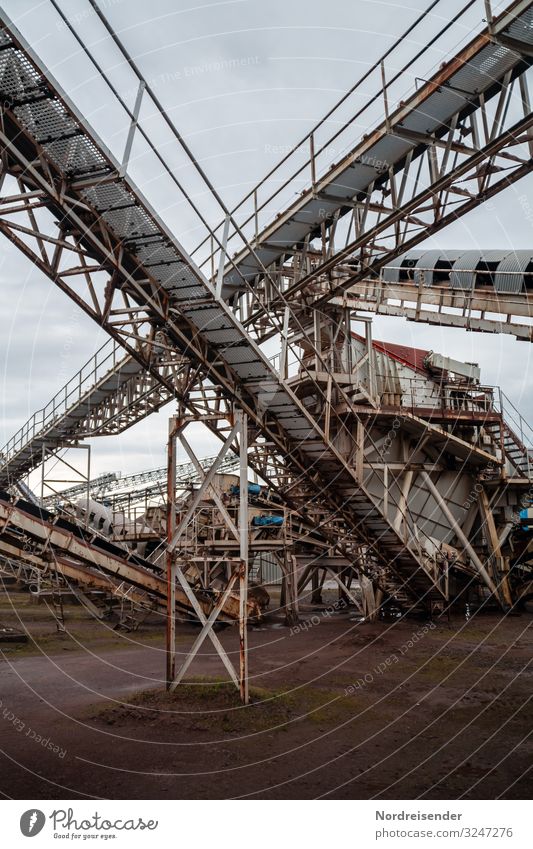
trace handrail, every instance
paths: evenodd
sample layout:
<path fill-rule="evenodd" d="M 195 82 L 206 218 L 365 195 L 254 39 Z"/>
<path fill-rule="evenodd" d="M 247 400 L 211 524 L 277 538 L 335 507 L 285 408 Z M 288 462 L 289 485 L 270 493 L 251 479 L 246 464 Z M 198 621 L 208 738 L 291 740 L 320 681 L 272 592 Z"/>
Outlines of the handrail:
<path fill-rule="evenodd" d="M 533 429 L 519 411 L 502 389 L 498 387 L 498 393 L 497 398 L 499 406 L 499 410 L 505 423 L 510 423 L 515 434 L 520 440 L 523 446 L 529 451 L 533 452 Z"/>
<path fill-rule="evenodd" d="M 139 80 L 143 82 L 157 114 L 164 120 L 204 183 L 216 199 L 225 216 L 231 218 L 253 199 L 257 200 L 257 192 L 272 179 L 279 184 L 276 189 L 266 198 L 256 205 L 242 222 L 232 221 L 228 242 L 238 236 L 242 241 L 241 247 L 250 247 L 250 240 L 255 234 L 244 234 L 243 229 L 252 221 L 296 178 L 303 172 L 311 171 L 305 178 L 307 184 L 309 175 L 317 177 L 317 157 L 330 153 L 331 145 L 361 117 L 366 130 L 382 119 L 368 116 L 368 110 L 423 56 L 478 2 L 483 10 L 481 0 L 467 0 L 455 15 L 445 22 L 431 38 L 424 36 L 422 47 L 381 85 L 372 96 L 360 91 L 361 87 L 397 49 L 405 45 L 407 39 L 442 0 L 432 0 L 427 7 L 357 80 L 354 84 L 328 111 L 235 206 L 227 208 L 216 192 L 203 168 L 176 129 L 163 105 L 118 36 L 113 30 L 94 0 L 89 0 L 93 10 L 97 14 L 126 61 Z M 115 85 L 55 0 L 50 0 L 65 28 L 70 32 L 118 103 L 143 137 L 160 165 L 177 187 L 203 227 L 206 233 L 190 254 L 203 270 L 213 257 L 227 252 L 222 233 L 225 219 L 211 227 L 204 212 L 196 201 L 197 192 L 189 192 L 178 178 L 144 128 L 142 115 L 136 117 Z M 280 173 L 286 164 L 302 151 L 306 142 L 309 142 L 309 156 L 288 179 Z M 364 104 L 347 121 L 340 110 L 354 94 L 364 98 Z M 315 136 L 322 127 L 331 123 L 340 125 L 330 138 L 315 146 Z M 353 137 L 338 146 L 334 153 L 342 155 L 354 145 Z M 469 31 L 460 39 L 459 44 L 469 39 L 479 27 L 463 27 Z M 422 72 L 431 74 L 440 63 L 436 63 Z M 211 248 L 207 247 L 207 256 L 196 257 L 211 241 Z M 329 166 L 329 160 L 320 166 L 325 172 Z M 479 26 L 484 26 L 480 15 Z M 361 134 L 358 127 L 356 139 Z M 277 210 L 271 210 L 273 216 Z"/>
<path fill-rule="evenodd" d="M 323 164 L 321 171 L 316 160 L 321 154 L 329 152 L 333 143 L 360 118 L 366 133 L 381 123 L 382 117 L 365 121 L 364 117 L 379 98 L 385 96 L 388 89 L 404 75 L 415 62 L 419 59 L 475 4 L 476 0 L 469 0 L 462 9 L 441 28 L 432 38 L 424 42 L 424 46 L 387 80 L 382 82 L 378 90 L 371 96 L 365 95 L 365 105 L 357 110 L 349 120 L 343 120 L 340 127 L 315 150 L 315 134 L 320 127 L 332 118 L 334 114 L 382 64 L 398 46 L 404 44 L 406 36 L 411 33 L 435 6 L 434 1 L 358 80 L 312 129 L 305 134 L 282 158 L 230 211 L 232 216 L 243 208 L 247 202 L 253 200 L 253 209 L 239 225 L 243 230 L 253 221 L 256 233 L 247 236 L 250 238 L 273 221 L 280 208 L 271 211 L 271 218 L 265 221 L 259 227 L 259 214 L 269 206 L 277 196 L 304 172 L 305 186 L 312 185 L 328 172 L 331 165 L 329 160 Z M 309 142 L 309 157 L 287 178 L 280 174 L 279 185 L 266 198 L 259 202 L 257 191 L 279 172 L 288 161 L 301 151 L 305 142 Z M 198 264 L 202 269 L 212 262 L 220 252 L 220 245 Z M 337 149 L 333 148 L 334 154 L 340 156 L 345 155 L 355 142 L 351 139 Z M 190 254 L 193 258 L 208 241 L 211 236 L 207 235 Z M 221 221 L 211 232 L 216 235 L 223 227 L 225 222 Z M 238 234 L 236 230 L 228 234 L 227 245 Z M 425 74 L 430 74 L 439 66 L 435 63 Z M 468 37 L 472 37 L 473 31 L 468 31 Z"/>

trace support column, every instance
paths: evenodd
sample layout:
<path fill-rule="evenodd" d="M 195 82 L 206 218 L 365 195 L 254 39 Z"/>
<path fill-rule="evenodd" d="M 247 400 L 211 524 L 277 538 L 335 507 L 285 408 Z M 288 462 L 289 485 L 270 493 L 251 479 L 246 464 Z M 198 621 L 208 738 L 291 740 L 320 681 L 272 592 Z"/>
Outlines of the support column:
<path fill-rule="evenodd" d="M 377 609 L 374 585 L 370 578 L 369 578 L 361 572 L 359 574 L 359 579 L 361 590 L 363 613 L 364 617 L 370 621 L 375 621 L 377 618 Z"/>
<path fill-rule="evenodd" d="M 218 455 L 208 470 L 204 470 L 182 431 L 192 419 L 174 418 L 170 422 L 168 447 L 167 516 L 167 549 L 166 554 L 167 576 L 167 687 L 172 693 L 179 686 L 207 637 L 210 640 L 240 694 L 241 700 L 246 704 L 249 698 L 248 678 L 247 621 L 249 612 L 248 589 L 249 545 L 248 512 L 247 439 L 247 416 L 238 410 Z M 215 592 L 211 606 L 204 601 L 200 603 L 180 564 L 183 550 L 195 545 L 194 524 L 196 511 L 205 497 L 212 499 L 228 531 L 228 551 L 216 553 L 216 562 L 227 559 L 228 581 L 222 593 Z M 201 631 L 177 670 L 175 659 L 175 621 L 176 581 L 202 626 Z M 239 441 L 240 473 L 238 517 L 234 522 L 222 501 L 214 483 L 214 479 L 229 451 L 234 450 L 237 437 Z M 176 521 L 176 445 L 178 437 L 197 471 L 200 483 L 198 489 L 192 491 L 179 525 Z M 239 667 L 237 671 L 214 630 L 215 623 L 236 592 L 237 582 L 239 594 L 238 615 L 239 643 Z M 234 602 L 231 602 L 232 618 L 237 618 Z M 238 543 L 239 558 L 234 555 Z"/>
<path fill-rule="evenodd" d="M 312 585 L 311 602 L 314 604 L 322 604 L 322 585 L 323 581 L 320 581 L 319 571 L 318 568 L 314 568 L 312 572 Z"/>
<path fill-rule="evenodd" d="M 84 493 L 79 502 L 84 498 L 85 504 L 84 508 L 85 512 L 84 520 L 87 527 L 89 520 L 90 483 L 91 467 L 91 446 L 87 444 L 60 445 L 43 442 L 41 449 L 41 474 L 40 497 L 42 505 L 50 498 L 61 500 L 61 491 L 66 483 L 71 486 L 83 485 Z M 86 460 L 79 464 L 72 458 L 73 452 L 78 452 L 77 457 L 80 451 L 85 451 Z"/>
<path fill-rule="evenodd" d="M 490 551 L 490 558 L 489 562 L 492 566 L 492 573 L 494 578 L 501 593 L 502 601 L 511 608 L 513 603 L 511 589 L 509 583 L 508 564 L 502 556 L 500 543 L 488 497 L 484 488 L 479 494 L 479 502 L 487 541 Z"/>
<path fill-rule="evenodd" d="M 496 599 L 499 599 L 498 589 L 465 535 L 452 514 L 448 506 L 437 489 L 428 472 L 422 470 L 421 474 L 429 489 L 439 506 L 442 510 L 451 526 L 480 575 L 482 579 Z"/>
<path fill-rule="evenodd" d="M 294 626 L 299 620 L 298 586 L 297 573 L 297 563 L 295 557 L 285 551 L 283 555 L 277 555 L 276 558 L 279 564 L 283 574 L 282 593 L 280 599 L 280 607 L 285 607 L 285 624 L 288 626 Z"/>

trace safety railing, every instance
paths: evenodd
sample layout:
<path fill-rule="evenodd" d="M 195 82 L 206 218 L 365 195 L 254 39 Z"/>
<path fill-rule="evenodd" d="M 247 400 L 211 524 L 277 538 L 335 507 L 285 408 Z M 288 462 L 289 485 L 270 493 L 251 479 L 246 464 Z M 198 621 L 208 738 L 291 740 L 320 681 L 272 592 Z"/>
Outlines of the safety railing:
<path fill-rule="evenodd" d="M 113 33 L 101 9 L 97 12 L 119 51 L 128 66 L 123 85 L 118 87 L 113 74 L 108 73 L 83 38 L 79 22 L 68 16 L 55 4 L 58 49 L 69 55 L 75 39 L 77 59 L 86 63 L 87 79 L 91 81 L 90 92 L 78 85 L 76 95 L 78 108 L 85 106 L 84 98 L 93 98 L 96 87 L 112 106 L 101 121 L 101 128 L 111 149 L 117 153 L 134 178 L 138 170 L 156 168 L 158 173 L 165 173 L 178 189 L 178 200 L 161 213 L 172 230 L 198 239 L 192 253 L 194 259 L 208 276 L 216 273 L 219 257 L 249 246 L 259 232 L 304 189 L 314 185 L 335 162 L 346 156 L 360 137 L 382 123 L 385 106 L 390 111 L 439 67 L 444 56 L 459 48 L 485 27 L 485 6 L 483 0 L 432 0 L 424 11 L 414 15 L 411 23 L 364 72 L 355 83 L 301 139 L 293 143 L 265 145 L 264 156 L 272 160 L 281 157 L 258 183 L 254 184 L 240 201 L 228 208 L 212 187 L 204 169 L 172 122 L 157 92 L 158 78 L 145 79 L 138 64 L 128 53 L 122 38 Z M 116 150 L 124 138 L 118 127 L 124 117 L 132 134 L 133 127 L 143 140 L 143 155 L 137 159 L 129 144 L 125 152 Z M 232 218 L 227 245 L 223 244 L 225 223 L 228 213 Z M 507 4 L 507 0 L 493 0 L 494 14 Z M 140 107 L 142 97 L 143 109 L 137 110 L 129 105 L 137 93 Z M 67 71 L 58 67 L 57 74 L 67 82 Z M 154 127 L 158 134 L 159 144 L 152 142 Z M 94 114 L 95 128 L 99 129 L 100 117 Z M 149 184 L 146 189 L 149 200 L 153 190 Z"/>
<path fill-rule="evenodd" d="M 491 420 L 506 429 L 515 449 L 521 452 L 522 460 L 518 463 L 529 478 L 533 472 L 533 429 L 516 407 L 499 386 L 470 386 L 455 382 L 431 383 L 425 378 L 390 377 L 386 375 L 378 375 L 378 382 L 382 406 L 398 406 L 414 415 L 424 416 L 427 411 L 439 411 L 445 419 L 460 418 L 474 423 L 490 425 Z M 495 445 L 497 449 L 501 447 L 500 432 L 494 433 Z M 505 445 L 507 450 L 513 446 Z"/>
<path fill-rule="evenodd" d="M 408 376 L 396 373 L 385 373 L 378 369 L 375 374 L 374 380 L 378 406 L 382 408 L 399 408 L 410 412 L 414 415 L 428 411 L 441 411 L 444 417 L 451 417 L 455 414 L 475 420 L 484 419 L 493 412 L 496 416 L 499 412 L 494 403 L 495 395 L 498 391 L 497 387 L 482 385 L 470 386 L 460 382 L 432 380 L 429 376 Z M 370 388 L 368 378 L 361 374 L 357 369 L 362 387 Z"/>
<path fill-rule="evenodd" d="M 410 35 L 428 23 L 428 15 L 438 3 L 433 2 L 371 66 L 352 87 L 303 138 L 291 145 L 274 145 L 283 156 L 254 187 L 230 211 L 240 230 L 231 228 L 228 234 L 225 253 L 228 257 L 246 246 L 241 234 L 251 243 L 304 191 L 315 186 L 331 169 L 353 150 L 354 145 L 364 132 L 366 136 L 383 123 L 384 110 L 390 114 L 396 105 L 407 99 L 412 90 L 404 87 L 406 79 L 414 80 L 415 89 L 434 73 L 442 63 L 442 56 L 450 53 L 450 43 L 456 51 L 485 26 L 485 8 L 474 0 L 470 0 L 454 13 L 447 10 L 445 24 L 434 33 Z M 191 255 L 208 276 L 214 276 L 219 265 L 225 224 L 224 219 L 195 248 Z M 405 44 L 423 45 L 405 61 Z M 441 58 L 423 67 L 422 60 L 433 52 Z M 477 7 L 480 13 L 478 17 L 466 14 Z M 393 71 L 387 77 L 386 60 Z M 442 16 L 434 15 L 432 20 L 442 20 Z M 423 72 L 424 77 L 417 76 L 416 71 Z M 337 129 L 330 135 L 332 125 Z M 211 249 L 206 257 L 205 248 Z M 454 36 L 460 36 L 454 44 Z"/>
<path fill-rule="evenodd" d="M 34 413 L 0 450 L 0 468 L 8 462 L 25 446 L 33 440 L 36 436 L 49 428 L 59 420 L 87 394 L 106 374 L 115 369 L 118 364 L 124 359 L 124 350 L 113 339 L 109 339 L 56 394 L 44 407 Z"/>
<path fill-rule="evenodd" d="M 533 429 L 504 392 L 498 387 L 495 397 L 496 407 L 501 414 L 505 423 L 516 436 L 527 451 L 533 453 Z"/>
<path fill-rule="evenodd" d="M 496 406 L 501 415 L 506 432 L 503 436 L 504 446 L 508 453 L 513 452 L 512 460 L 520 475 L 531 479 L 533 475 L 533 429 L 504 392 L 499 387 L 496 396 Z"/>

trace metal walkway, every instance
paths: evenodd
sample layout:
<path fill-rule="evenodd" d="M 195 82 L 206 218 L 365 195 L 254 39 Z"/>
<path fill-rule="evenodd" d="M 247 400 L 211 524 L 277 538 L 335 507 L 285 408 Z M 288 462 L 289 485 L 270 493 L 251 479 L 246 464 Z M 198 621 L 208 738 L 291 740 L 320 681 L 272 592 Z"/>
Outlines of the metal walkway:
<path fill-rule="evenodd" d="M 465 328 L 472 331 L 513 335 L 520 340 L 533 342 L 533 252 L 528 250 L 510 250 L 462 251 L 421 250 L 408 252 L 384 267 L 379 278 L 367 279 L 353 286 L 341 298 L 333 299 L 333 303 L 347 304 L 353 308 L 376 314 L 403 317 L 414 322 Z"/>
<path fill-rule="evenodd" d="M 91 132 L 63 93 L 59 93 L 28 47 L 12 27 L 2 35 L 3 49 L 0 55 L 0 90 L 15 105 L 5 115 L 5 125 L 0 134 L 10 169 L 27 191 L 35 192 L 52 210 L 61 207 L 63 225 L 75 233 L 76 249 L 110 272 L 132 301 L 138 304 L 144 320 L 157 327 L 164 321 L 165 330 L 176 349 L 209 374 L 209 379 L 242 408 L 270 443 L 269 451 L 281 455 L 294 476 L 307 483 L 310 498 L 323 514 L 322 531 L 335 544 L 350 548 L 356 558 L 362 545 L 418 599 L 428 593 L 440 593 L 435 567 L 425 555 L 416 534 L 408 541 L 381 513 L 364 488 L 354 468 L 271 365 L 209 281 L 205 279 L 128 178 L 120 176 L 122 170 Z M 28 254 L 4 218 L 0 228 Z M 49 177 L 50 167 L 65 186 L 59 192 Z M 67 289 L 72 278 L 61 278 L 61 288 Z M 34 258 L 44 272 L 50 273 L 44 262 Z M 339 427 L 353 440 L 339 418 Z M 34 146 L 29 160 L 27 144 Z M 97 310 L 100 323 L 105 309 Z"/>
<path fill-rule="evenodd" d="M 51 453 L 83 438 L 119 433 L 150 413 L 158 410 L 172 398 L 167 389 L 130 356 L 125 356 L 119 345 L 109 339 L 50 401 L 45 407 L 37 411 L 0 450 L 0 487 L 6 488 L 35 468 Z"/>
<path fill-rule="evenodd" d="M 315 419 L 277 371 L 225 301 L 221 289 L 204 276 L 104 146 L 2 12 L 5 28 L 0 39 L 0 93 L 6 103 L 0 140 L 7 172 L 18 181 L 20 212 L 26 216 L 35 202 L 51 211 L 48 233 L 26 226 L 24 241 L 11 217 L 0 217 L 0 230 L 57 285 L 70 296 L 176 397 L 193 416 L 205 419 L 217 433 L 217 422 L 223 418 L 221 400 L 242 409 L 261 438 L 259 451 L 284 467 L 289 478 L 297 481 L 307 500 L 321 515 L 321 530 L 340 551 L 356 561 L 363 549 L 416 598 L 442 594 L 440 578 L 405 510 L 405 525 L 411 533 L 399 532 L 381 512 L 366 489 L 351 459 L 360 446 L 335 411 L 328 421 Z M 487 97 L 496 73 L 510 74 L 529 63 L 511 49 L 494 43 L 487 33 L 468 52 L 468 63 L 462 57 L 447 65 L 460 68 L 450 76 L 450 92 L 442 75 L 424 95 L 424 111 L 440 109 L 442 90 L 450 101 L 468 112 L 472 98 L 455 90 L 474 91 L 460 74 L 474 73 L 474 82 Z M 189 359 L 203 385 L 197 397 L 176 388 L 176 382 L 160 374 L 130 329 L 164 327 L 173 350 Z M 417 144 L 380 131 L 365 143 L 364 150 L 406 156 Z M 531 15 L 529 3 L 517 2 L 511 7 L 524 17 L 517 21 L 505 13 L 496 29 L 507 37 L 519 38 Z M 406 133 L 416 133 L 421 114 L 414 108 L 422 102 L 421 93 L 394 120 L 406 124 Z M 357 150 L 328 183 L 329 189 L 359 172 Z M 494 457 L 479 450 L 469 450 L 468 463 L 482 466 Z M 109 278 L 104 294 L 91 284 L 91 275 L 105 272 Z M 128 316 L 122 324 L 109 318 L 123 311 L 126 296 Z M 299 231 L 283 240 L 283 245 L 300 238 Z M 296 217 L 293 209 L 282 218 L 286 221 Z M 358 191 L 358 177 L 349 190 Z M 450 436 L 449 445 L 462 442 Z M 443 115 L 435 121 L 442 128 Z"/>

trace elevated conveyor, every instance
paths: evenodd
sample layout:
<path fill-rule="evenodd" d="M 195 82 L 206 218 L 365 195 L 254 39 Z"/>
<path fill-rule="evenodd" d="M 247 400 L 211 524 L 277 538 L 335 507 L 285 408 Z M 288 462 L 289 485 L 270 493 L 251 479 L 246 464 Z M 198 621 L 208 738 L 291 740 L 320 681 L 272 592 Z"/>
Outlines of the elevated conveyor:
<path fill-rule="evenodd" d="M 482 250 L 456 251 L 432 249 L 407 252 L 383 268 L 379 278 L 367 279 L 351 286 L 348 292 L 332 300 L 336 305 L 345 304 L 355 309 L 376 314 L 402 317 L 415 322 L 454 327 L 461 327 L 471 331 L 514 335 L 518 340 L 533 341 L 533 252 L 526 250 Z"/>
<path fill-rule="evenodd" d="M 167 580 L 162 569 L 91 531 L 86 531 L 67 520 L 21 500 L 14 502 L 0 492 L 0 554 L 9 558 L 14 557 L 38 569 L 47 570 L 52 567 L 67 578 L 74 580 L 88 588 L 108 589 L 114 593 L 122 583 L 129 588 L 131 598 L 139 603 L 148 604 L 146 594 L 152 597 L 157 607 L 167 600 Z M 239 618 L 239 594 L 231 593 L 227 599 L 223 611 L 225 619 L 234 620 Z M 176 587 L 176 603 L 181 609 L 193 612 L 190 602 L 183 590 Z M 197 597 L 205 613 L 209 615 L 214 601 L 206 595 Z M 260 617 L 261 612 L 256 602 L 251 598 L 248 602 L 250 617 Z"/>
<path fill-rule="evenodd" d="M 394 109 L 387 101 L 387 82 L 382 91 L 385 119 L 325 172 L 317 174 L 313 148 L 307 164 L 295 171 L 294 186 L 300 188 L 302 173 L 309 173 L 309 187 L 250 239 L 254 251 L 242 246 L 224 272 L 225 293 L 228 298 L 246 292 L 246 283 L 266 289 L 265 301 L 280 301 L 275 291 L 270 291 L 265 266 L 274 278 L 296 253 L 304 253 L 304 260 L 291 270 L 284 298 L 304 297 L 323 304 L 358 281 L 376 273 L 385 264 L 531 171 L 532 119 L 527 92 L 527 72 L 533 60 L 533 4 L 517 0 L 428 79 L 418 81 L 417 89 Z M 310 240 L 326 238 L 325 253 L 309 266 L 305 259 Z M 268 209 L 278 190 L 245 220 L 256 227 L 263 207 Z M 283 183 L 284 190 L 292 182 L 281 169 L 278 181 L 275 170 L 271 174 L 271 184 Z M 337 273 L 338 263 L 349 259 L 352 263 L 351 273 Z M 230 236 L 228 252 L 240 241 L 237 233 Z M 351 217 L 349 230 L 340 230 L 341 219 Z M 358 119 L 364 124 L 364 109 Z"/>
<path fill-rule="evenodd" d="M 153 497 L 164 495 L 166 498 L 167 474 L 167 466 L 123 476 L 110 475 L 106 478 L 99 477 L 89 482 L 89 494 L 97 500 L 111 501 L 115 509 L 141 501 L 147 501 Z M 188 488 L 199 482 L 200 477 L 192 462 L 176 464 L 176 489 Z M 44 505 L 51 507 L 61 501 L 72 501 L 84 496 L 87 490 L 87 485 L 76 485 L 44 499 Z M 230 457 L 221 464 L 219 473 L 237 473 L 239 468 L 238 460 Z M 202 467 L 206 472 L 214 461 L 216 457 L 206 457 L 200 461 Z"/>

